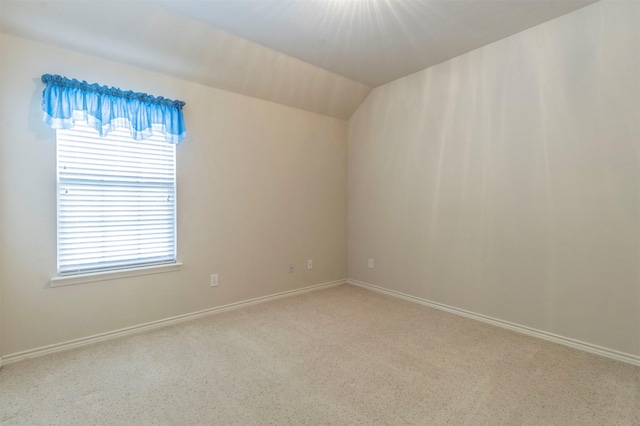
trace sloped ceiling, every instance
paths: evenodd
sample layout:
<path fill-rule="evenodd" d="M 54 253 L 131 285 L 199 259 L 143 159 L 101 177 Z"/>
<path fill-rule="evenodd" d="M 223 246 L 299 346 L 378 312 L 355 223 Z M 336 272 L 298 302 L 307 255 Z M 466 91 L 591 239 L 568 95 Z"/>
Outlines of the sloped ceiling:
<path fill-rule="evenodd" d="M 174 1 L 166 0 L 152 0 L 178 14 L 198 20 L 360 82 L 375 87 L 426 68 L 595 2 L 596 0 L 254 0 L 217 0 L 213 1 L 191 0 Z"/>
<path fill-rule="evenodd" d="M 592 3 L 597 0 L 251 0 L 148 0 L 110 1 L 106 0 L 38 1 L 0 0 L 0 28 L 4 32 L 178 77 L 215 87 L 342 119 L 348 119 L 374 87 L 428 67 Z"/>
<path fill-rule="evenodd" d="M 348 119 L 370 92 L 371 87 L 192 19 L 178 15 L 164 8 L 149 2 L 135 1 L 0 1 L 0 24 L 3 32 L 64 47 L 69 49 L 155 71 L 211 86 L 342 119 Z M 72 76 L 89 80 L 91 76 Z"/>

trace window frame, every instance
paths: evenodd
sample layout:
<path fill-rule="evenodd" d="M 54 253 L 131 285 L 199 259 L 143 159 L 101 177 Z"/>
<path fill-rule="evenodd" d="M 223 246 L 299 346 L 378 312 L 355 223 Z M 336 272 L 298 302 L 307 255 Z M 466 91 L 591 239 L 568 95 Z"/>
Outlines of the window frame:
<path fill-rule="evenodd" d="M 172 188 L 173 200 L 171 212 L 172 218 L 172 227 L 166 228 L 172 231 L 172 259 L 138 263 L 132 262 L 133 258 L 123 260 L 121 265 L 114 265 L 102 267 L 86 268 L 80 268 L 75 272 L 70 270 L 62 271 L 60 266 L 61 260 L 60 218 L 61 210 L 60 145 L 61 130 L 57 128 L 56 133 L 56 276 L 52 277 L 50 283 L 52 287 L 56 286 L 115 279 L 127 277 L 176 271 L 181 269 L 182 265 L 178 260 L 177 209 L 178 202 L 177 195 L 177 145 L 166 142 L 159 133 L 154 133 L 153 141 L 170 144 L 173 152 L 170 154 L 172 170 Z M 125 142 L 141 143 L 133 139 L 130 134 L 122 133 L 122 128 L 118 128 L 115 135 L 108 134 L 103 138 L 108 141 L 111 135 L 117 138 L 129 138 Z M 82 127 L 74 130 L 97 132 L 85 121 L 75 123 Z M 62 130 L 62 131 L 73 132 L 74 128 Z M 84 134 L 78 133 L 75 137 L 82 138 Z M 123 184 L 122 186 L 131 188 L 136 186 Z M 117 142 L 114 137 L 110 140 Z"/>

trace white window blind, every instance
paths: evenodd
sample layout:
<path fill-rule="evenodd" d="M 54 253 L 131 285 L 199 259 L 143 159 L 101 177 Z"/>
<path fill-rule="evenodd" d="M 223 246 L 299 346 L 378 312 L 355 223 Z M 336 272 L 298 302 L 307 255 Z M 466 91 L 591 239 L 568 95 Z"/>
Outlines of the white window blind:
<path fill-rule="evenodd" d="M 101 138 L 96 131 L 85 124 L 76 122 L 75 128 L 57 131 L 58 235 L 58 276 L 81 274 L 171 263 L 176 262 L 176 232 L 175 145 L 167 143 L 162 137 L 156 135 L 142 141 L 134 141 L 127 130 L 118 129 Z"/>

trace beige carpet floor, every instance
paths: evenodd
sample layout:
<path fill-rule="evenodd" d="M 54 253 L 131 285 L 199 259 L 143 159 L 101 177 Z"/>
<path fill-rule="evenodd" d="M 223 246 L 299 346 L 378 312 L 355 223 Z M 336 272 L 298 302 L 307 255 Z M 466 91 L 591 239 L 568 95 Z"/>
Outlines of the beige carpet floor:
<path fill-rule="evenodd" d="M 0 370 L 0 421 L 9 425 L 80 425 L 103 424 L 132 425 L 403 425 L 640 425 L 640 368 L 592 355 L 352 286 L 344 285 L 215 315 L 150 332 L 7 365 Z"/>

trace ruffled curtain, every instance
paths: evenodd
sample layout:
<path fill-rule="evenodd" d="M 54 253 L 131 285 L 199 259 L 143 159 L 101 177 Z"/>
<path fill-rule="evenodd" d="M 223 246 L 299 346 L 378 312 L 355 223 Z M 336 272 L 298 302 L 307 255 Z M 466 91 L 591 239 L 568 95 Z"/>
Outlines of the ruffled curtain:
<path fill-rule="evenodd" d="M 167 142 L 176 144 L 185 138 L 186 131 L 182 109 L 186 102 L 129 91 L 123 91 L 117 88 L 98 85 L 54 75 L 44 74 L 41 81 L 46 84 L 43 94 L 42 108 L 44 113 L 43 118 L 44 122 L 54 129 L 68 129 L 74 127 L 75 120 L 85 121 L 99 132 L 100 136 L 105 136 L 111 131 L 120 127 L 128 128 L 134 140 L 142 140 L 152 135 L 153 131 L 159 132 L 164 135 Z"/>

